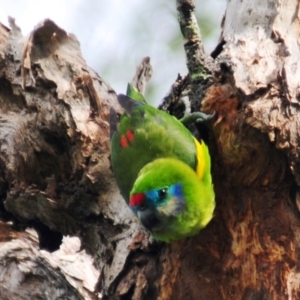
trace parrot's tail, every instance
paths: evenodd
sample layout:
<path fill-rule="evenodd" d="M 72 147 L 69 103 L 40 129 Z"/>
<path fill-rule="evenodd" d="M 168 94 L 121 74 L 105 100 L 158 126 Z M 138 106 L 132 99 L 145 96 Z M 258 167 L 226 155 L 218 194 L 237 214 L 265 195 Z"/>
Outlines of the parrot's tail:
<path fill-rule="evenodd" d="M 145 105 L 146 104 L 137 100 L 135 100 L 125 95 L 121 94 L 119 94 L 118 97 L 118 101 L 119 103 L 129 116 L 130 116 L 134 108 L 137 106 Z"/>

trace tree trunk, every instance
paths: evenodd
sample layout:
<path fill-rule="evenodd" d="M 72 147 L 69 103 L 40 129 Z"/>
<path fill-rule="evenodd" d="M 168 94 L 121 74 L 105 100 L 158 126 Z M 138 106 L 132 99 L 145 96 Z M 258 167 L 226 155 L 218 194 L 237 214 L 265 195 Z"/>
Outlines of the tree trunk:
<path fill-rule="evenodd" d="M 213 162 L 212 168 L 217 204 L 214 218 L 207 227 L 194 237 L 168 244 L 153 241 L 132 216 L 115 184 L 109 161 L 109 110 L 112 105 L 121 114 L 115 93 L 83 60 L 77 41 L 49 20 L 42 21 L 28 38 L 23 38 L 16 24 L 11 19 L 11 31 L 2 25 L 0 30 L 0 162 L 2 167 L 0 172 L 1 218 L 5 221 L 12 221 L 14 225 L 1 224 L 0 273 L 1 299 L 32 299 L 33 291 L 46 299 L 59 299 L 55 291 L 64 290 L 61 295 L 73 295 L 67 299 L 227 299 L 243 300 L 254 299 L 300 299 L 299 253 L 300 249 L 299 192 L 300 177 L 299 144 L 300 120 L 297 114 L 299 107 L 299 18 L 299 6 L 297 0 L 265 1 L 254 0 L 228 1 L 220 43 L 210 57 L 205 54 L 194 16 L 194 4 L 192 0 L 177 0 L 180 26 L 184 37 L 189 76 L 178 79 L 160 107 L 179 117 L 191 109 L 217 114 L 210 127 L 194 126 L 191 130 L 208 141 Z M 77 260 L 85 261 L 91 273 L 83 272 L 83 265 L 69 264 L 77 272 L 71 273 L 62 267 L 62 257 L 75 254 L 55 251 L 51 254 L 37 248 L 54 251 L 61 245 L 62 235 L 78 236 L 85 251 L 76 250 Z M 30 241 L 34 256 L 18 252 L 26 240 Z M 31 226 L 38 232 L 39 242 L 33 238 L 33 232 L 15 232 Z M 37 272 L 37 261 L 49 272 Z M 23 266 L 20 255 L 28 262 L 29 267 Z M 45 295 L 47 283 L 51 288 L 52 293 Z M 18 280 L 12 281 L 13 274 L 18 274 Z M 71 240 L 64 239 L 64 245 L 71 244 Z M 96 269 L 91 265 L 92 256 Z"/>

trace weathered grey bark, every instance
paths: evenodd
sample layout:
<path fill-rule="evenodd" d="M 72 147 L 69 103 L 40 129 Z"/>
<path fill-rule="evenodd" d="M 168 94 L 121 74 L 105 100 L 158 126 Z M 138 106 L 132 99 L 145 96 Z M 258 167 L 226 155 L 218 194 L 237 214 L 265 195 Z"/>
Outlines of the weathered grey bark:
<path fill-rule="evenodd" d="M 115 184 L 110 168 L 109 151 L 109 131 L 108 118 L 111 105 L 118 109 L 115 93 L 98 75 L 87 66 L 80 52 L 79 44 L 74 36 L 69 35 L 49 20 L 40 23 L 28 38 L 24 38 L 15 23 L 11 20 L 11 30 L 1 26 L 0 114 L 1 208 L 1 217 L 5 220 L 12 220 L 17 230 L 27 226 L 34 227 L 39 234 L 41 247 L 52 251 L 58 248 L 61 241 L 61 234 L 80 237 L 84 248 L 92 255 L 97 263 L 97 267 L 104 275 L 99 277 L 99 283 L 91 292 L 100 294 L 113 283 L 124 265 L 129 251 L 128 246 L 133 241 L 125 238 L 137 231 L 137 227 Z M 42 295 L 45 285 L 39 285 Z M 2 281 L 1 289 L 5 289 L 5 281 Z M 14 289 L 22 288 L 22 281 Z"/>
<path fill-rule="evenodd" d="M 300 295 L 299 252 L 300 248 L 299 193 L 300 176 L 299 163 L 299 69 L 299 6 L 296 0 L 267 1 L 235 0 L 228 1 L 220 44 L 213 53 L 213 60 L 205 54 L 193 14 L 194 4 L 192 0 L 176 0 L 180 24 L 185 40 L 189 72 L 189 76 L 179 79 L 160 107 L 179 117 L 191 110 L 202 110 L 208 113 L 216 112 L 216 118 L 208 129 L 197 125 L 192 128 L 196 135 L 198 129 L 209 145 L 213 159 L 213 174 L 217 204 L 214 220 L 195 237 L 165 245 L 154 241 L 138 225 L 119 194 L 110 169 L 108 113 L 111 105 L 120 112 L 114 91 L 101 80 L 86 64 L 80 53 L 78 42 L 48 19 L 40 24 L 28 38 L 23 38 L 17 26 L 11 21 L 12 31 L 2 26 L 0 30 L 0 171 L 1 218 L 12 221 L 19 230 L 27 226 L 35 227 L 39 234 L 41 247 L 52 250 L 60 246 L 61 234 L 81 237 L 82 247 L 93 257 L 97 270 L 91 280 L 98 283 L 85 288 L 86 295 L 76 291 L 79 286 L 73 285 L 63 269 L 59 270 L 58 282 L 62 282 L 66 292 L 73 290 L 74 299 L 88 297 L 115 299 L 297 299 Z M 32 238 L 28 232 L 15 233 L 8 225 L 1 224 L 1 232 L 10 241 L 23 242 Z M 53 274 L 52 266 L 44 263 L 45 252 L 39 252 L 36 241 L 33 262 L 39 261 Z M 31 285 L 28 280 L 27 291 L 46 288 L 42 283 Z M 24 267 L 16 288 L 24 288 Z M 0 269 L 5 271 L 4 256 L 0 252 Z M 3 291 L 8 299 L 12 299 L 12 288 Z M 7 277 L 1 276 L 0 287 L 5 287 Z M 60 286 L 51 281 L 53 291 Z M 11 257 L 17 257 L 18 252 L 11 250 Z M 90 264 L 90 256 L 80 253 L 84 257 Z M 34 274 L 34 267 L 25 274 Z M 21 265 L 14 263 L 11 271 Z M 46 255 L 50 261 L 54 253 Z M 6 239 L 0 239 L 3 246 Z"/>
<path fill-rule="evenodd" d="M 82 299 L 91 300 L 98 299 L 98 295 L 94 292 L 97 285 L 100 272 L 93 265 L 93 260 L 91 256 L 86 254 L 85 250 L 80 250 L 80 241 L 77 237 L 65 238 L 60 250 L 52 254 L 47 251 L 40 250 L 38 246 L 38 237 L 33 230 L 27 230 L 23 232 L 18 232 L 12 229 L 10 224 L 5 224 L 0 222 L 0 290 L 0 300 L 29 299 L 51 299 L 55 300 L 60 299 Z"/>

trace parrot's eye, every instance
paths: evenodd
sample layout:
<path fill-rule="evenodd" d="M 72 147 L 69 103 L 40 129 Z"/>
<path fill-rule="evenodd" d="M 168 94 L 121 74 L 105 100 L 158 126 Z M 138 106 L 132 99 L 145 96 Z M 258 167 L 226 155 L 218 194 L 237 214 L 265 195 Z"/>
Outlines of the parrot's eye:
<path fill-rule="evenodd" d="M 168 193 L 168 188 L 163 188 L 159 190 L 158 193 L 159 200 L 161 201 L 165 199 Z"/>

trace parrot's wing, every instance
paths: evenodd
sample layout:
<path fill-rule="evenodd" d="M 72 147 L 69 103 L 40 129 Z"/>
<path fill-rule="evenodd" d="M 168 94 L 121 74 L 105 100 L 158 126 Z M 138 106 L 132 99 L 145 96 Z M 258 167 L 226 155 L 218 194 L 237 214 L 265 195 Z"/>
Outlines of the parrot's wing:
<path fill-rule="evenodd" d="M 123 94 L 119 94 L 118 96 L 118 100 L 119 104 L 123 107 L 128 115 L 131 116 L 131 114 L 134 108 L 138 106 L 142 106 L 147 104 L 135 100 Z"/>
<path fill-rule="evenodd" d="M 130 116 L 132 112 L 132 111 L 135 107 L 143 105 L 147 105 L 146 103 L 138 101 L 131 98 L 125 95 L 121 94 L 117 96 L 119 104 L 125 109 L 126 113 Z M 118 117 L 116 112 L 111 106 L 110 111 L 110 117 L 109 121 L 110 127 L 110 139 L 112 139 L 113 133 L 117 131 Z M 128 89 L 132 91 L 128 93 L 136 93 L 136 98 L 138 94 L 142 97 L 141 100 L 142 101 L 143 97 L 137 90 L 133 90 L 134 87 L 132 85 L 128 85 Z"/>

